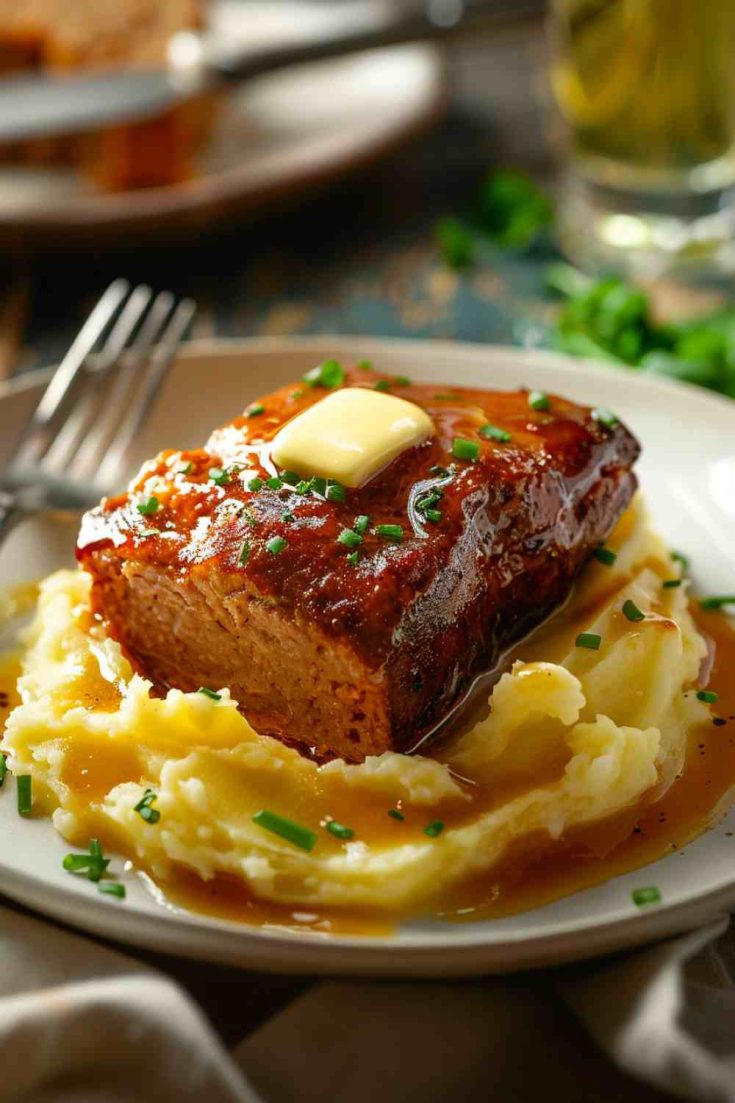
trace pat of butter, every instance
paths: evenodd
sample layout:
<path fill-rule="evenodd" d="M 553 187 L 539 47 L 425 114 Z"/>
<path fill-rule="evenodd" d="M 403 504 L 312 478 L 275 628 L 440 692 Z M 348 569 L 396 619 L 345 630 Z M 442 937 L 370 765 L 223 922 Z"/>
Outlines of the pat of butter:
<path fill-rule="evenodd" d="M 278 466 L 305 476 L 315 475 L 336 480 L 348 487 L 360 487 L 406 449 L 421 443 L 435 432 L 433 423 L 425 411 L 411 402 L 387 393 L 364 388 L 345 388 L 334 392 L 292 419 L 276 435 L 273 442 L 272 457 Z"/>

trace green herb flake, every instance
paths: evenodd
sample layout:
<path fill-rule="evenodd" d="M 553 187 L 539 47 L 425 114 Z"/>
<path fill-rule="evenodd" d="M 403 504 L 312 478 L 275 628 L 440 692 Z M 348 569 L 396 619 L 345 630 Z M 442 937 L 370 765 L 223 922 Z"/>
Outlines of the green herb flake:
<path fill-rule="evenodd" d="M 287 542 L 283 537 L 277 536 L 270 539 L 266 544 L 266 548 L 273 556 L 281 553 L 287 546 Z"/>
<path fill-rule="evenodd" d="M 277 476 L 272 476 L 265 480 L 265 485 L 269 488 L 273 490 L 280 490 L 282 487 L 282 480 Z"/>
<path fill-rule="evenodd" d="M 204 686 L 199 688 L 197 692 L 205 696 L 214 701 L 220 701 L 222 696 L 221 694 L 212 689 Z"/>
<path fill-rule="evenodd" d="M 262 489 L 264 484 L 262 479 L 258 477 L 252 477 L 247 483 L 247 489 L 251 492 L 255 493 Z"/>
<path fill-rule="evenodd" d="M 111 896 L 120 899 L 124 899 L 126 896 L 126 889 L 123 884 L 115 882 L 102 882 L 98 884 L 98 891 L 103 894 Z"/>
<path fill-rule="evenodd" d="M 633 902 L 638 908 L 662 903 L 662 895 L 658 887 L 654 886 L 650 886 L 633 890 L 631 894 Z"/>
<path fill-rule="evenodd" d="M 110 863 L 109 859 L 104 858 L 101 845 L 98 840 L 92 839 L 89 844 L 87 853 L 70 853 L 65 856 L 62 862 L 62 867 L 68 872 L 86 876 L 88 880 L 96 883 L 100 882 Z"/>
<path fill-rule="evenodd" d="M 345 487 L 341 484 L 339 482 L 330 480 L 326 487 L 325 496 L 328 501 L 337 502 L 345 502 L 347 496 Z"/>
<path fill-rule="evenodd" d="M 327 481 L 325 478 L 318 476 L 313 476 L 308 482 L 304 484 L 309 491 L 322 497 L 326 497 Z"/>
<path fill-rule="evenodd" d="M 593 553 L 595 558 L 602 564 L 609 567 L 614 565 L 618 555 L 611 549 L 601 546 L 595 549 Z"/>
<path fill-rule="evenodd" d="M 2 787 L 6 779 L 7 773 L 8 772 L 7 765 L 7 760 L 5 755 L 0 752 L 0 787 Z"/>
<path fill-rule="evenodd" d="M 259 416 L 265 413 L 265 406 L 261 403 L 252 404 L 247 410 L 245 414 L 249 417 L 254 417 Z"/>
<path fill-rule="evenodd" d="M 370 520 L 368 515 L 360 515 L 355 518 L 353 525 L 354 530 L 358 533 L 363 534 L 368 530 Z"/>
<path fill-rule="evenodd" d="M 32 810 L 32 780 L 31 775 L 16 775 L 17 806 L 17 810 L 20 815 L 25 816 L 30 814 Z"/>
<path fill-rule="evenodd" d="M 520 172 L 508 169 L 498 169 L 489 174 L 481 187 L 476 206 L 475 221 L 479 229 L 484 233 L 500 248 L 518 251 L 528 250 L 553 220 L 553 206 L 551 201 L 531 178 Z"/>
<path fill-rule="evenodd" d="M 192 473 L 193 469 L 193 462 L 188 462 L 187 464 L 177 470 L 177 474 L 188 475 Z"/>
<path fill-rule="evenodd" d="M 429 469 L 429 473 L 435 477 L 446 478 L 450 477 L 450 471 L 446 468 L 440 465 L 432 465 Z"/>
<path fill-rule="evenodd" d="M 423 515 L 427 521 L 434 523 L 440 522 L 442 518 L 442 512 L 438 509 L 428 508 L 423 511 Z"/>
<path fill-rule="evenodd" d="M 342 366 L 335 360 L 331 359 L 325 361 L 305 374 L 301 379 L 310 387 L 321 387 L 331 389 L 341 386 L 345 380 L 345 372 Z"/>
<path fill-rule="evenodd" d="M 439 820 L 434 820 L 426 825 L 423 830 L 424 834 L 431 838 L 434 838 L 440 835 L 444 829 L 444 823 Z"/>
<path fill-rule="evenodd" d="M 477 461 L 480 453 L 480 447 L 477 442 L 468 440 L 464 438 L 455 437 L 452 446 L 452 454 L 455 458 L 471 462 Z"/>
<path fill-rule="evenodd" d="M 406 387 L 411 385 L 411 381 L 409 377 L 400 375 L 393 378 L 393 383 L 397 386 Z"/>
<path fill-rule="evenodd" d="M 230 474 L 228 470 L 218 467 L 209 468 L 208 477 L 215 485 L 222 486 L 227 485 L 230 481 Z"/>
<path fill-rule="evenodd" d="M 312 851 L 318 839 L 317 834 L 308 828 L 268 810 L 261 810 L 252 817 L 253 822 L 262 828 L 280 837 L 298 847 L 308 852 Z"/>
<path fill-rule="evenodd" d="M 545 392 L 537 391 L 531 391 L 528 396 L 528 406 L 535 411 L 549 411 L 551 407 L 551 402 L 549 397 Z"/>
<path fill-rule="evenodd" d="M 663 589 L 672 589 L 680 587 L 682 584 L 682 579 L 668 579 L 663 581 L 662 586 Z"/>
<path fill-rule="evenodd" d="M 374 530 L 375 534 L 384 539 L 398 543 L 402 542 L 404 534 L 402 526 L 397 524 L 382 524 L 376 526 Z"/>
<path fill-rule="evenodd" d="M 714 704 L 719 700 L 719 696 L 715 691 L 705 690 L 701 690 L 696 693 L 697 699 L 708 704 Z"/>
<path fill-rule="evenodd" d="M 633 622 L 639 622 L 644 620 L 646 615 L 631 599 L 625 601 L 622 607 L 622 611 L 627 620 Z"/>
<path fill-rule="evenodd" d="M 508 431 L 488 423 L 481 427 L 478 431 L 480 435 L 487 439 L 502 443 L 507 443 L 511 441 L 511 435 Z"/>
<path fill-rule="evenodd" d="M 601 643 L 601 637 L 599 634 L 591 633 L 581 633 L 576 637 L 575 646 L 580 648 L 597 651 L 599 650 Z"/>
<path fill-rule="evenodd" d="M 391 383 L 387 380 L 382 379 L 377 381 L 374 385 L 374 390 L 381 392 L 389 392 Z"/>
<path fill-rule="evenodd" d="M 405 816 L 398 809 L 392 808 L 387 811 L 387 815 L 397 821 L 402 822 L 405 820 Z"/>
<path fill-rule="evenodd" d="M 363 371 L 370 372 L 374 370 L 373 362 L 367 359 L 361 359 L 357 364 L 357 368 Z"/>
<path fill-rule="evenodd" d="M 154 528 L 146 528 L 136 533 L 138 538 L 147 538 L 159 535 L 159 530 Z"/>
<path fill-rule="evenodd" d="M 282 483 L 294 487 L 301 481 L 298 473 L 288 470 L 281 471 L 279 476 Z"/>
<path fill-rule="evenodd" d="M 669 554 L 672 560 L 680 564 L 684 572 L 688 572 L 690 568 L 690 558 L 681 552 L 676 550 L 671 550 Z"/>
<path fill-rule="evenodd" d="M 144 791 L 143 797 L 140 800 L 134 807 L 134 811 L 138 813 L 143 820 L 148 823 L 153 824 L 157 823 L 160 819 L 161 814 L 158 810 L 152 807 L 153 803 L 157 800 L 158 794 L 153 790 L 149 788 Z"/>
<path fill-rule="evenodd" d="M 340 840 L 349 840 L 353 838 L 355 834 L 354 830 L 336 821 L 333 820 L 326 823 L 326 830 Z"/>
<path fill-rule="evenodd" d="M 160 506 L 159 498 L 151 496 L 143 502 L 136 503 L 136 508 L 141 515 L 148 516 L 156 513 Z"/>
<path fill-rule="evenodd" d="M 704 597 L 699 600 L 699 606 L 704 611 L 710 611 L 721 610 L 727 606 L 735 604 L 735 595 L 718 595 Z"/>
<path fill-rule="evenodd" d="M 251 551 L 251 546 L 249 541 L 245 540 L 242 545 L 239 553 L 238 560 L 239 565 L 244 566 L 246 565 L 250 557 Z"/>
<path fill-rule="evenodd" d="M 619 418 L 612 412 L 608 409 L 603 407 L 598 407 L 592 410 L 592 418 L 599 424 L 605 428 L 611 430 L 615 428 L 619 425 Z"/>
<path fill-rule="evenodd" d="M 347 556 L 347 562 L 352 566 L 357 566 L 359 559 L 359 553 L 356 549 Z"/>
<path fill-rule="evenodd" d="M 349 529 L 343 529 L 337 537 L 337 542 L 349 548 L 354 548 L 362 543 L 362 536 L 358 533 Z"/>

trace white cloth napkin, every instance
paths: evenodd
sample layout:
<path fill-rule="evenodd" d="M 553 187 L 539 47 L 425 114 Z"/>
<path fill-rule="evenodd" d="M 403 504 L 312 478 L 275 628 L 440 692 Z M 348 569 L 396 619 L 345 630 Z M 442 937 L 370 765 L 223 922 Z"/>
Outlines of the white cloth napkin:
<path fill-rule="evenodd" d="M 706 1103 L 735 1100 L 735 999 L 727 939 L 719 939 L 728 920 L 650 949 L 596 963 L 508 978 L 490 978 L 464 982 L 320 982 L 245 1039 L 230 1056 L 188 994 L 164 974 L 89 940 L 7 909 L 0 909 L 0 1100 L 27 1103 L 185 1103 L 317 1103 L 444 1103 L 446 1099 L 535 1101 L 540 1098 L 601 1103 L 655 1103 L 669 1098 L 660 1089 Z M 254 982 L 243 972 L 243 989 Z"/>

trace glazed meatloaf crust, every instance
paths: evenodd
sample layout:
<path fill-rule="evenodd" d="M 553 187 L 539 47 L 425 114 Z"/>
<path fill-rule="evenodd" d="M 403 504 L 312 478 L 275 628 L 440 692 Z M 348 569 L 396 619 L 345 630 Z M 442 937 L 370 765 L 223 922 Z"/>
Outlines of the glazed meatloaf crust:
<path fill-rule="evenodd" d="M 389 749 L 411 749 L 450 707 L 475 670 L 492 668 L 505 648 L 531 630 L 567 597 L 575 576 L 630 502 L 636 483 L 631 467 L 639 452 L 637 441 L 616 418 L 557 397 L 417 385 L 355 368 L 341 385 L 387 389 L 427 410 L 437 434 L 403 453 L 359 490 L 276 470 L 269 445 L 282 424 L 325 396 L 327 389 L 296 384 L 271 394 L 213 435 L 202 450 L 163 453 L 144 466 L 125 494 L 106 500 L 84 517 L 78 545 L 79 562 L 92 575 L 92 605 L 138 667 L 160 689 L 228 688 L 254 726 L 323 756 L 338 755 L 354 762 Z M 345 529 L 362 538 L 343 543 Z"/>

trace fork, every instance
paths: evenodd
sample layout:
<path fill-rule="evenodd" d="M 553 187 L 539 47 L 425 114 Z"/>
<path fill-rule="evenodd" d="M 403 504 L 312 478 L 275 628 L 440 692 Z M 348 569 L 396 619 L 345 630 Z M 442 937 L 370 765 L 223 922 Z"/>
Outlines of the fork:
<path fill-rule="evenodd" d="M 92 505 L 111 488 L 124 469 L 131 443 L 142 424 L 197 308 L 191 299 L 178 300 L 168 290 L 156 293 L 142 284 L 131 289 L 129 282 L 118 278 L 104 292 L 55 371 L 25 429 L 9 469 L 0 474 L 0 542 L 20 517 L 40 510 L 81 510 Z"/>

